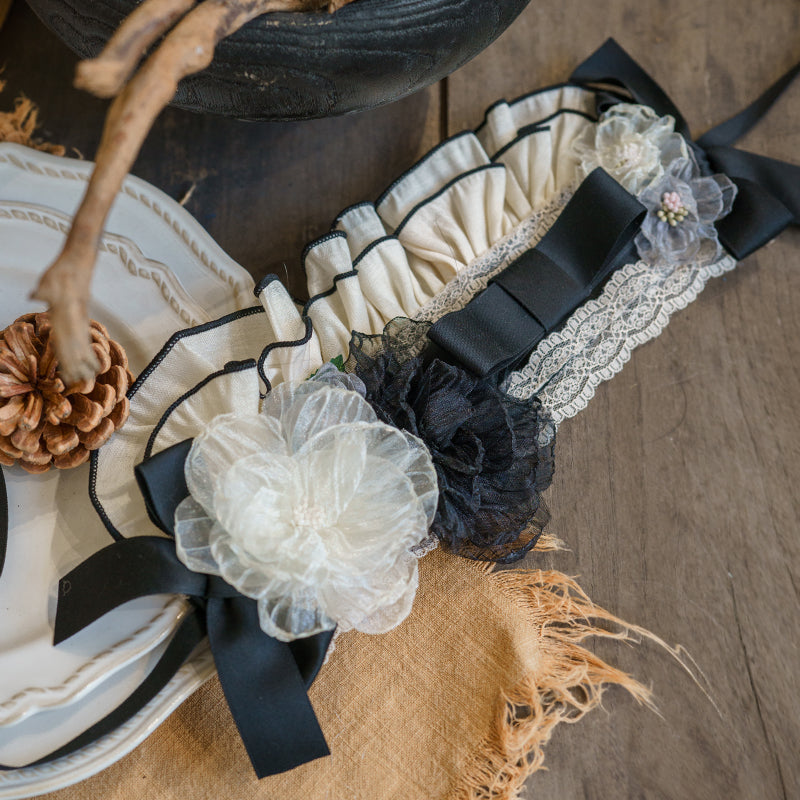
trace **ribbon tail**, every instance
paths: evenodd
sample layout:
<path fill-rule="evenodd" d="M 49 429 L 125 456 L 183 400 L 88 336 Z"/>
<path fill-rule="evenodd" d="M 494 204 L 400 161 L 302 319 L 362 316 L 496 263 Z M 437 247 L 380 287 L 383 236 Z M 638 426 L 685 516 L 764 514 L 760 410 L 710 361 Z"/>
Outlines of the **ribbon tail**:
<path fill-rule="evenodd" d="M 756 125 L 800 73 L 800 61 L 785 73 L 752 103 L 729 119 L 715 126 L 697 139 L 697 144 L 704 149 L 721 146 L 731 145 L 743 136 Z"/>
<path fill-rule="evenodd" d="M 330 754 L 329 750 L 306 691 L 306 685 L 290 646 L 264 634 L 259 625 L 256 603 L 249 599 L 237 598 L 210 598 L 206 610 L 208 635 L 223 691 L 252 764 L 259 778 L 287 771 L 307 762 Z"/>
<path fill-rule="evenodd" d="M 76 567 L 59 581 L 58 598 L 53 644 L 59 644 L 115 608 L 138 597 L 160 594 L 202 595 L 207 582 L 206 576 L 189 570 L 178 560 L 173 541 L 167 538 L 146 536 L 117 541 L 99 551 Z"/>
<path fill-rule="evenodd" d="M 570 82 L 580 84 L 601 84 L 606 83 L 620 86 L 627 90 L 636 102 L 651 107 L 661 116 L 669 114 L 675 119 L 675 129 L 687 139 L 691 140 L 689 126 L 677 107 L 662 88 L 613 38 L 609 38 L 604 44 L 576 68 L 570 77 Z"/>

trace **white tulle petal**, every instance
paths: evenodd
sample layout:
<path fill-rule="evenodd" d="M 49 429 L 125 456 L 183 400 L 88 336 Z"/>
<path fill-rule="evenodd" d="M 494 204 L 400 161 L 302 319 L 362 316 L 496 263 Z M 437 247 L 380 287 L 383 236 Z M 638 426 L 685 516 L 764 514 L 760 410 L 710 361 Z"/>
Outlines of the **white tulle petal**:
<path fill-rule="evenodd" d="M 211 552 L 211 532 L 216 523 L 214 519 L 208 516 L 202 506 L 190 496 L 184 499 L 178 506 L 175 513 L 176 548 L 179 559 L 192 570 L 209 574 L 219 574 L 219 569 Z"/>
<path fill-rule="evenodd" d="M 620 103 L 613 106 L 602 115 L 596 126 L 590 126 L 574 144 L 573 149 L 580 162 L 580 170 L 584 176 L 600 166 L 620 183 L 630 193 L 637 195 L 663 176 L 666 166 L 679 157 L 685 158 L 689 154 L 682 136 L 674 132 L 674 120 L 671 116 L 659 117 L 652 109 L 640 105 Z"/>
<path fill-rule="evenodd" d="M 282 427 L 282 434 L 291 452 L 296 452 L 317 434 L 334 424 L 339 424 L 377 420 L 375 412 L 363 397 L 357 392 L 332 383 L 328 373 L 324 373 L 320 381 L 308 381 L 300 385 L 282 384 L 275 388 L 265 399 L 261 415 L 268 419 L 277 419 Z M 328 391 L 320 391 L 320 387 L 325 387 Z"/>
<path fill-rule="evenodd" d="M 439 495 L 435 472 L 429 471 L 430 456 L 426 446 L 420 439 L 405 431 L 389 426 L 360 425 L 369 441 L 369 450 L 371 454 L 393 463 L 409 478 L 428 520 L 428 527 L 433 522 Z M 316 438 L 313 443 L 306 446 L 323 447 L 334 446 L 338 438 L 344 436 L 337 427 L 331 427 Z M 355 432 L 360 426 L 352 426 L 351 430 Z M 343 447 L 346 440 L 339 438 Z M 405 445 L 399 439 L 405 440 Z"/>
<path fill-rule="evenodd" d="M 312 528 L 336 528 L 341 516 L 349 506 L 359 507 L 364 500 L 362 484 L 367 463 L 366 441 L 362 435 L 350 435 L 350 425 L 335 426 L 342 433 L 334 442 L 303 449 L 295 456 L 303 482 L 302 492 L 295 513 L 296 525 Z M 316 436 L 310 444 L 316 445 L 321 436 Z"/>
<path fill-rule="evenodd" d="M 705 264 L 717 259 L 722 251 L 714 223 L 729 212 L 736 194 L 736 186 L 724 175 L 701 176 L 699 167 L 693 157 L 679 157 L 667 166 L 662 177 L 640 193 L 639 199 L 649 210 L 635 241 L 640 257 L 652 265 L 681 265 L 697 262 Z M 674 212 L 679 206 L 681 215 L 677 220 L 664 217 L 667 211 Z"/>
<path fill-rule="evenodd" d="M 298 385 L 282 384 L 268 395 L 257 417 L 218 416 L 194 442 L 185 470 L 192 498 L 181 503 L 175 516 L 179 558 L 194 570 L 220 575 L 243 594 L 257 600 L 261 627 L 284 642 L 335 627 L 381 633 L 398 624 L 409 612 L 417 586 L 416 550 L 425 542 L 438 498 L 436 475 L 428 451 L 419 439 L 381 423 L 349 376 L 324 368 L 316 379 Z"/>
<path fill-rule="evenodd" d="M 185 477 L 190 493 L 210 515 L 214 506 L 214 497 L 229 465 L 240 459 L 259 452 L 267 451 L 277 454 L 284 454 L 288 452 L 278 421 L 268 417 L 225 414 L 218 416 L 194 441 L 185 465 Z"/>

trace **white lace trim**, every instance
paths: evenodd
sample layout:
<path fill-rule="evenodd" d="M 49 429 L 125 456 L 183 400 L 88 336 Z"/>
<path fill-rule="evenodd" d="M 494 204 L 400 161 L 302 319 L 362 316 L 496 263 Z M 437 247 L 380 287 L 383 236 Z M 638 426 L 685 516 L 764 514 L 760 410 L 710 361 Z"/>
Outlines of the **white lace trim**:
<path fill-rule="evenodd" d="M 634 348 L 658 336 L 668 323 L 672 314 L 685 307 L 696 298 L 708 280 L 733 269 L 738 262 L 728 255 L 712 263 L 704 265 L 695 264 L 657 269 L 642 262 L 626 265 L 614 274 L 599 297 L 586 303 L 577 310 L 562 329 L 543 340 L 531 356 L 526 366 L 510 375 L 502 386 L 513 397 L 526 398 L 536 394 L 551 414 L 556 425 L 585 408 L 600 383 L 613 377 L 629 359 Z"/>
<path fill-rule="evenodd" d="M 737 263 L 733 257 L 726 255 L 712 263 L 654 267 L 641 262 L 629 264 L 616 271 L 599 296 L 578 308 L 561 330 L 546 337 L 531 355 L 527 364 L 506 379 L 501 388 L 521 400 L 537 395 L 557 425 L 584 409 L 600 384 L 617 374 L 629 359 L 634 348 L 659 335 L 673 314 L 694 300 L 710 279 L 733 269 Z M 524 251 L 536 245 L 558 217 L 573 193 L 570 189 L 553 202 L 527 218 L 482 256 L 474 261 L 416 313 L 416 318 L 434 321 L 447 313 L 458 310 L 486 286 L 492 276 L 507 266 Z"/>

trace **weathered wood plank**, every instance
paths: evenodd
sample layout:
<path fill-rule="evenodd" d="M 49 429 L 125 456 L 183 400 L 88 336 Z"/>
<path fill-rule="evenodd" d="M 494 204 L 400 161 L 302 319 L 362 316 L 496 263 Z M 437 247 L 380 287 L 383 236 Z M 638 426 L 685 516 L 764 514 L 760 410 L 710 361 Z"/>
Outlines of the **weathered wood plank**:
<path fill-rule="evenodd" d="M 523 796 L 560 798 L 775 798 L 800 796 L 800 677 L 800 622 L 797 588 L 800 577 L 800 425 L 800 273 L 796 270 L 800 235 L 791 231 L 726 277 L 711 284 L 696 303 L 677 315 L 661 338 L 638 350 L 620 375 L 600 389 L 588 409 L 561 427 L 557 453 L 558 473 L 550 496 L 554 530 L 573 550 L 535 560 L 581 576 L 581 583 L 596 602 L 688 649 L 707 677 L 720 714 L 678 666 L 651 644 L 625 651 L 603 642 L 598 650 L 652 685 L 664 718 L 659 719 L 615 691 L 607 696 L 608 715 L 592 714 L 579 725 L 558 730 L 547 752 L 548 771 L 532 777 Z M 668 90 L 698 132 L 742 108 L 800 57 L 797 42 L 800 8 L 790 0 L 763 5 L 756 20 L 747 4 L 617 0 L 603 3 L 538 1 L 492 47 L 449 79 L 448 132 L 477 125 L 486 104 L 565 79 L 573 67 L 611 34 Z M 752 150 L 796 161 L 800 148 L 800 86 L 796 86 L 744 144 Z"/>

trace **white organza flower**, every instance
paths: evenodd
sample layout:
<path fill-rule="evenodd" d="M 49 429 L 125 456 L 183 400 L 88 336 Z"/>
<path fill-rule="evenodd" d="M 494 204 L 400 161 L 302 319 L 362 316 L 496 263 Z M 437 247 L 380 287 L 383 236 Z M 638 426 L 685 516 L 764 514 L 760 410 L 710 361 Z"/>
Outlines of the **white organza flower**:
<path fill-rule="evenodd" d="M 319 377 L 299 385 L 281 384 L 267 395 L 261 413 L 254 416 L 220 415 L 195 439 L 184 470 L 191 495 L 176 508 L 176 538 L 178 557 L 192 570 L 221 576 L 246 596 L 257 600 L 260 624 L 265 632 L 285 642 L 336 627 L 379 634 L 399 624 L 409 613 L 418 583 L 417 560 L 410 550 L 425 539 L 439 500 L 436 475 L 428 450 L 418 438 L 379 421 L 371 407 L 344 374 L 339 381 L 328 368 Z"/>
<path fill-rule="evenodd" d="M 715 223 L 730 212 L 737 193 L 737 186 L 724 174 L 703 176 L 693 156 L 674 160 L 660 179 L 644 190 L 638 199 L 649 209 L 635 242 L 640 258 L 650 264 L 672 266 L 693 263 L 711 263 L 721 256 L 722 246 L 719 241 Z"/>
<path fill-rule="evenodd" d="M 620 183 L 627 191 L 636 196 L 649 185 L 663 175 L 665 167 L 674 160 L 688 155 L 687 146 L 682 136 L 674 131 L 674 118 L 670 116 L 659 117 L 653 110 L 646 106 L 622 103 L 614 105 L 602 115 L 595 126 L 589 126 L 573 146 L 575 154 L 580 161 L 580 170 L 585 177 L 596 168 L 601 167 Z"/>

